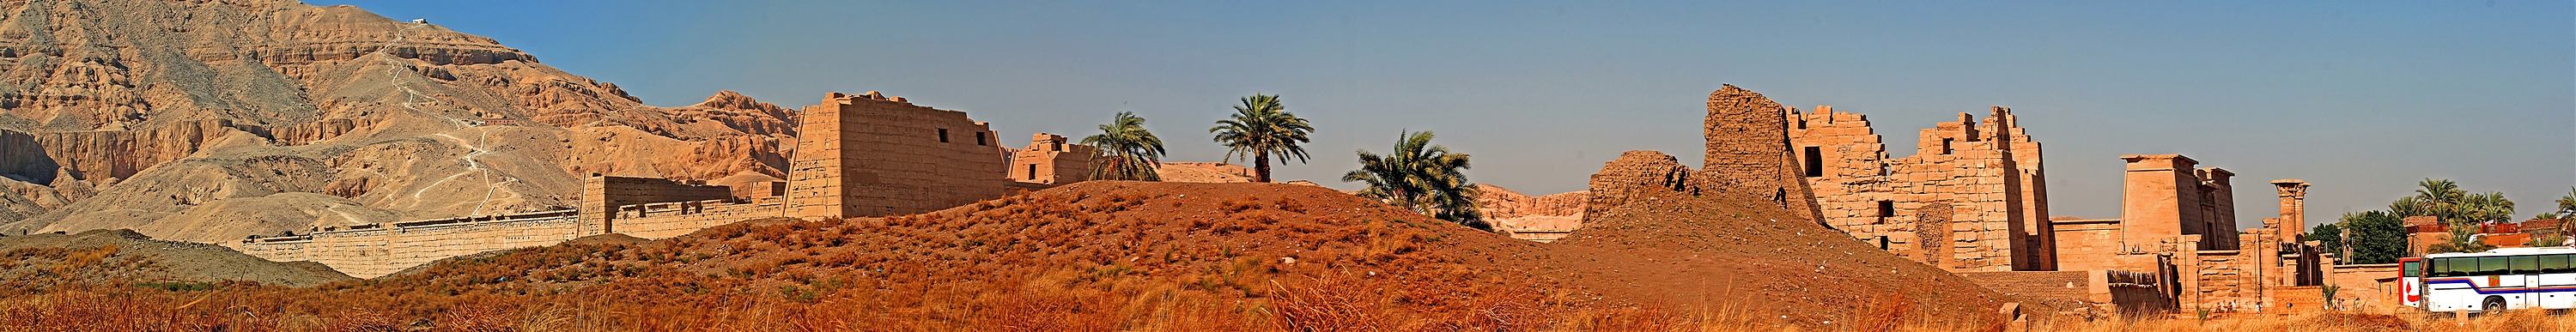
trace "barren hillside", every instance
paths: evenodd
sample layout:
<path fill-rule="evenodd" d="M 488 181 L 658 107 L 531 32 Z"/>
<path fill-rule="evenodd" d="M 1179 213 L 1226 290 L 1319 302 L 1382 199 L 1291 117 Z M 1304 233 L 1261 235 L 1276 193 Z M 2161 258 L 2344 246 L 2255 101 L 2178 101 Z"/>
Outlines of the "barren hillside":
<path fill-rule="evenodd" d="M 595 173 L 743 182 L 782 178 L 783 148 L 792 145 L 792 112 L 725 91 L 697 105 L 676 108 L 646 107 L 616 87 L 539 64 L 535 57 L 482 37 L 452 31 L 431 23 L 390 20 L 350 6 L 317 7 L 284 0 L 202 1 L 82 0 L 0 2 L 0 234 L 130 228 L 156 238 L 206 242 L 348 224 L 554 209 L 575 205 L 579 176 Z"/>
<path fill-rule="evenodd" d="M 330 282 L 356 279 L 312 262 L 269 262 L 219 246 L 155 240 L 125 230 L 102 230 L 70 234 L 46 234 L 0 237 L 0 278 L 7 286 L 0 289 L 14 294 L 35 291 L 65 283 L 179 282 L 184 283 L 210 283 L 241 281 L 288 286 L 312 286 Z"/>

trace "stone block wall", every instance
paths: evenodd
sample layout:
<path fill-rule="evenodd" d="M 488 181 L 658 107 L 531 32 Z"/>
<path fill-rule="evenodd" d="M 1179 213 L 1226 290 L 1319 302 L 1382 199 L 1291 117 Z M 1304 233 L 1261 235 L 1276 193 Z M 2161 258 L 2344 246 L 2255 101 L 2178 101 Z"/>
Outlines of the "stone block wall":
<path fill-rule="evenodd" d="M 2210 250 L 2198 252 L 2194 271 L 2184 277 L 2192 280 L 2184 281 L 2199 286 L 2184 295 L 2184 308 L 2191 310 L 2207 309 L 2214 312 L 2246 312 L 2259 311 L 2262 297 L 2256 268 L 2255 255 L 2244 255 L 2238 250 Z"/>
<path fill-rule="evenodd" d="M 2052 226 L 2045 219 L 2044 185 L 2038 162 L 2038 143 L 2027 136 L 2008 109 L 1992 107 L 1993 116 L 1981 122 L 1962 112 L 1959 121 L 1941 123 L 1919 132 L 1914 156 L 1891 158 L 1865 115 L 1819 106 L 1811 113 L 1790 111 L 1789 144 L 1826 224 L 1864 241 L 1882 244 L 1889 251 L 1953 271 L 2055 270 Z"/>
<path fill-rule="evenodd" d="M 2390 263 L 2391 264 L 2336 265 L 2329 268 L 2326 284 L 2339 287 L 2336 298 L 2338 304 L 2348 308 L 2379 307 L 2388 308 L 2398 307 L 2402 302 L 2403 288 L 2396 284 L 2401 276 L 2402 264 Z"/>
<path fill-rule="evenodd" d="M 1011 165 L 1007 171 L 1009 180 L 1022 182 L 1057 185 L 1074 183 L 1090 179 L 1093 167 L 1092 158 L 1099 153 L 1095 147 L 1071 143 L 1063 136 L 1046 133 L 1035 133 L 1027 146 L 1013 152 Z"/>
<path fill-rule="evenodd" d="M 580 235 L 593 235 L 617 232 L 613 227 L 615 218 L 620 217 L 612 211 L 624 206 L 653 203 L 713 200 L 733 200 L 735 196 L 731 187 L 678 182 L 659 178 L 604 176 L 595 175 L 585 179 L 579 210 L 584 223 L 579 231 Z"/>
<path fill-rule="evenodd" d="M 2121 240 L 2121 225 L 2118 219 L 2070 219 L 2052 220 L 2052 229 L 2056 245 L 2054 249 L 2057 254 L 2056 268 L 2063 270 L 2136 269 L 2135 262 L 2121 262 L 2119 256 L 2147 252 L 2147 248 L 2131 246 Z"/>
<path fill-rule="evenodd" d="M 797 217 L 814 218 L 885 216 L 926 212 L 1002 196 L 1008 187 L 1006 150 L 1000 147 L 987 124 L 969 119 L 964 112 L 936 109 L 913 104 L 900 97 L 887 97 L 873 91 L 862 95 L 829 94 L 821 104 L 805 108 L 801 121 L 802 138 L 790 166 L 791 179 L 788 206 Z"/>
<path fill-rule="evenodd" d="M 618 209 L 611 228 L 616 233 L 649 239 L 670 238 L 688 234 L 701 229 L 755 219 L 784 217 L 784 201 L 776 199 L 765 199 L 744 203 L 736 203 L 729 200 L 713 200 L 653 203 L 623 206 Z"/>
<path fill-rule="evenodd" d="M 298 236 L 255 238 L 227 245 L 241 252 L 270 261 L 313 261 L 355 277 L 370 278 L 386 275 L 441 259 L 490 251 L 549 245 L 579 237 L 580 221 L 573 209 L 525 214 L 443 219 L 359 226 Z"/>

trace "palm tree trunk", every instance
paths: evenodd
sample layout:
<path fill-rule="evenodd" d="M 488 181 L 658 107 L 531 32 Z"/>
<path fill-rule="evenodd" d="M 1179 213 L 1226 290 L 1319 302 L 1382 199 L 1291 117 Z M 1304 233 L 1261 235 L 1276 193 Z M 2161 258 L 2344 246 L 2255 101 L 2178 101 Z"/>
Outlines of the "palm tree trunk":
<path fill-rule="evenodd" d="M 1266 183 L 1271 182 L 1271 168 L 1269 162 L 1268 153 L 1265 151 L 1256 151 L 1254 160 L 1255 168 L 1255 182 Z"/>

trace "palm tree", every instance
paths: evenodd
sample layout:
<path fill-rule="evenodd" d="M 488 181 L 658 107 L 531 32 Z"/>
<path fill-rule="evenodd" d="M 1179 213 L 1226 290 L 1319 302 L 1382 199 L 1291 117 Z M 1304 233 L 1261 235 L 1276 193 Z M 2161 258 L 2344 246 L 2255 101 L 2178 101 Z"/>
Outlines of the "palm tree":
<path fill-rule="evenodd" d="M 2451 238 L 2445 243 L 2436 243 L 2428 248 L 2428 252 L 2477 252 L 2490 248 L 2474 240 L 2482 223 L 2511 221 L 2514 204 L 2500 192 L 2471 194 L 2459 188 L 2456 182 L 2444 179 L 2425 179 L 2420 181 L 2414 195 L 2394 201 L 2390 206 L 2390 212 L 2399 216 L 2434 216 L 2447 228 Z"/>
<path fill-rule="evenodd" d="M 2399 200 L 2391 205 L 2390 211 L 2400 216 L 2435 216 L 2446 221 L 2457 221 L 2459 214 L 2459 205 L 2467 194 L 2458 187 L 2457 183 L 2446 179 L 2425 179 L 2420 181 L 2414 195 Z"/>
<path fill-rule="evenodd" d="M 1491 230 L 1491 226 L 1483 220 L 1475 204 L 1478 193 L 1462 172 L 1469 167 L 1469 155 L 1451 152 L 1443 146 L 1429 144 L 1435 135 L 1430 131 L 1401 133 L 1391 154 L 1379 155 L 1363 150 L 1357 151 L 1362 168 L 1344 174 L 1343 181 L 1364 183 L 1368 186 L 1360 192 L 1361 196 L 1481 230 Z"/>
<path fill-rule="evenodd" d="M 1215 141 L 1230 148 L 1225 159 L 1229 161 L 1248 156 L 1254 165 L 1256 182 L 1272 182 L 1271 159 L 1276 154 L 1283 164 L 1291 158 L 1301 162 L 1307 160 L 1308 155 L 1299 144 L 1310 142 L 1308 135 L 1314 130 L 1307 120 L 1297 117 L 1286 110 L 1276 95 L 1255 94 L 1241 99 L 1241 104 L 1233 107 L 1236 112 L 1230 119 L 1217 121 L 1217 126 L 1211 128 Z"/>
<path fill-rule="evenodd" d="M 1119 112 L 1111 123 L 1098 125 L 1101 133 L 1086 137 L 1080 142 L 1096 147 L 1098 154 L 1093 157 L 1095 167 L 1091 175 L 1093 180 L 1115 180 L 1160 181 L 1157 169 L 1160 157 L 1166 153 L 1163 143 L 1145 127 L 1145 120 L 1131 112 Z"/>
<path fill-rule="evenodd" d="M 2557 214 L 2561 219 L 2576 218 L 2576 187 L 2571 187 L 2570 193 L 2556 200 Z"/>
<path fill-rule="evenodd" d="M 2469 222 L 2511 222 L 2515 204 L 2509 200 L 2500 192 L 2488 192 L 2464 196 L 2456 209 L 2460 218 Z"/>

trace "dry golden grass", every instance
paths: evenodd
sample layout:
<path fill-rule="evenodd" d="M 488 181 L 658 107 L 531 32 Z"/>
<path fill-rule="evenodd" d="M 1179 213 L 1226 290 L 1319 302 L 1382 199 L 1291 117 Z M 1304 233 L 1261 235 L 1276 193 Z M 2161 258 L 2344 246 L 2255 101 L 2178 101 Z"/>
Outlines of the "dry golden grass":
<path fill-rule="evenodd" d="M 2188 315 L 2178 315 L 2138 319 L 2104 320 L 2085 322 L 2068 322 L 2051 326 L 2035 326 L 2034 331 L 2067 331 L 2084 332 L 2107 331 L 2177 332 L 2186 331 L 2280 331 L 2301 332 L 2450 331 L 2463 332 L 2486 331 L 2576 331 L 2576 316 L 2540 310 L 2515 311 L 2492 315 L 2458 318 L 2451 315 L 2426 313 L 2409 308 L 2371 308 L 2346 311 L 2308 313 L 2285 315 L 2255 314 L 2235 314 L 2212 317 L 2206 320 Z"/>
<path fill-rule="evenodd" d="M 1100 290 L 1033 283 L 1018 290 L 966 298 L 923 299 L 947 304 L 886 313 L 883 301 L 903 299 L 867 299 L 832 295 L 818 301 L 801 301 L 785 295 L 730 297 L 683 304 L 588 295 L 529 296 L 509 295 L 409 296 L 236 284 L 200 291 L 179 291 L 133 286 L 80 286 L 0 298 L 0 331 L 1698 331 L 2007 331 L 2003 323 L 1961 326 L 1916 319 L 1874 320 L 1868 316 L 1819 327 L 1789 326 L 1735 306 L 1689 310 L 1642 308 L 1550 310 L 1499 305 L 1477 313 L 1483 320 L 1426 319 L 1383 304 L 1383 299 L 1338 288 L 1274 285 L 1267 300 L 1228 299 L 1191 295 L 1169 288 Z M 2185 315 L 2087 321 L 2032 322 L 2029 331 L 2281 331 L 2304 332 L 2387 331 L 2562 331 L 2576 328 L 2576 316 L 2524 311 L 2467 319 L 2395 310 L 2284 315 L 2232 314 L 2203 320 Z M 1906 304 L 1890 304 L 1875 317 L 1891 317 Z"/>

